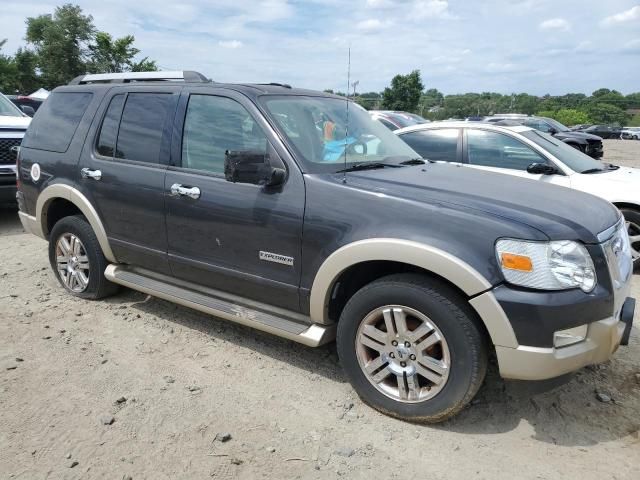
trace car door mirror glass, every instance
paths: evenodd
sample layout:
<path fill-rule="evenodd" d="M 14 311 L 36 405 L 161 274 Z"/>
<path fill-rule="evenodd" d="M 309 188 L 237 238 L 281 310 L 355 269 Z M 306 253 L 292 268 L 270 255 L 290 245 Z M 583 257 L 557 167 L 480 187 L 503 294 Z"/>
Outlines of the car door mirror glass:
<path fill-rule="evenodd" d="M 284 182 L 286 174 L 285 169 L 271 166 L 270 154 L 258 151 L 236 151 L 226 150 L 225 157 L 224 171 L 226 180 L 235 183 L 245 183 L 257 185 L 272 186 L 280 185 Z"/>
<path fill-rule="evenodd" d="M 550 165 L 542 163 L 531 163 L 527 168 L 527 172 L 530 174 L 537 174 L 548 175 L 557 174 L 558 172 L 556 168 Z"/>

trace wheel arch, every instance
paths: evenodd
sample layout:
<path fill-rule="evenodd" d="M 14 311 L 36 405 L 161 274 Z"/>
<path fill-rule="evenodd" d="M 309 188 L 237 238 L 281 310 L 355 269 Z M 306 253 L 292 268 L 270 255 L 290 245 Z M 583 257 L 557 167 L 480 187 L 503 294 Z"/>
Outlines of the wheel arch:
<path fill-rule="evenodd" d="M 78 189 L 66 184 L 54 184 L 47 187 L 43 190 L 39 194 L 36 206 L 36 224 L 40 231 L 42 237 L 47 239 L 52 226 L 49 220 L 49 215 L 53 206 L 59 205 L 61 201 L 67 202 L 75 207 L 87 220 L 95 233 L 101 248 L 106 259 L 111 262 L 117 262 L 109 243 L 106 232 L 96 210 L 87 198 Z"/>
<path fill-rule="evenodd" d="M 639 213 L 640 213 L 640 205 L 638 204 L 627 202 L 622 202 L 614 201 L 613 204 L 615 206 L 620 210 L 624 209 L 633 210 Z"/>
<path fill-rule="evenodd" d="M 334 321 L 330 314 L 330 308 L 335 288 L 345 272 L 352 268 L 366 264 L 388 263 L 395 265 L 386 273 L 398 273 L 397 266 L 405 266 L 411 271 L 418 271 L 441 279 L 460 292 L 479 316 L 494 345 L 513 346 L 517 344 L 513 330 L 505 314 L 491 291 L 493 285 L 478 272 L 465 262 L 445 251 L 419 242 L 389 238 L 382 238 L 357 241 L 344 246 L 333 253 L 323 262 L 316 275 L 311 289 L 310 302 L 310 318 L 316 323 L 329 324 Z"/>

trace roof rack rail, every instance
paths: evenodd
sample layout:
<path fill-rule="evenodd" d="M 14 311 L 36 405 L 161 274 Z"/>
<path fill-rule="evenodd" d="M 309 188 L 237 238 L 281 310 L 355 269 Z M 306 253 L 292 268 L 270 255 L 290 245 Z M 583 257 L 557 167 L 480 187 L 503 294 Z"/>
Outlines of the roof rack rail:
<path fill-rule="evenodd" d="M 212 81 L 200 73 L 195 71 L 154 71 L 152 72 L 131 72 L 81 75 L 70 81 L 68 85 L 78 85 L 102 83 L 124 83 L 150 81 L 182 81 L 192 83 L 204 83 Z"/>
<path fill-rule="evenodd" d="M 274 82 L 270 82 L 270 83 L 259 84 L 261 85 L 278 86 L 289 89 L 292 89 L 292 86 L 288 84 Z"/>

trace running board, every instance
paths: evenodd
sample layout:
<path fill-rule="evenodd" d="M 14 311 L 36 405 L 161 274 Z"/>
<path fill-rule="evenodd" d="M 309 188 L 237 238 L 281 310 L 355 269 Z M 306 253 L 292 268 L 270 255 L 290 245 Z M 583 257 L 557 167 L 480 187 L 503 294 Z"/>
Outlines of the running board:
<path fill-rule="evenodd" d="M 249 300 L 212 289 L 204 289 L 176 279 L 140 269 L 135 269 L 122 265 L 109 264 L 103 274 L 111 282 L 221 318 L 247 326 L 313 347 L 327 343 L 335 339 L 336 326 L 311 323 L 310 318 L 297 313 Z"/>

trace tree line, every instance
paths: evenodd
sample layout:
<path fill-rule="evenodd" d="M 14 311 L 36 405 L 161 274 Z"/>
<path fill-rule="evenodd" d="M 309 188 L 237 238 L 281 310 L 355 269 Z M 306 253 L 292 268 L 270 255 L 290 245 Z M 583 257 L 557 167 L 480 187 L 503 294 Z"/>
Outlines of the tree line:
<path fill-rule="evenodd" d="M 432 120 L 486 116 L 497 113 L 513 113 L 534 114 L 554 118 L 565 125 L 594 124 L 640 125 L 640 115 L 631 115 L 627 110 L 640 108 L 640 92 L 624 95 L 615 90 L 601 88 L 588 95 L 580 93 L 570 93 L 558 96 L 545 95 L 540 97 L 524 93 L 507 95 L 491 92 L 445 95 L 435 88 L 425 89 L 420 71 L 415 70 L 406 75 L 396 75 L 392 80 L 391 85 L 380 92 L 353 93 L 349 96 L 366 109 L 400 110 L 418 114 Z M 343 92 L 326 91 L 345 96 Z"/>
<path fill-rule="evenodd" d="M 95 28 L 92 15 L 85 15 L 79 6 L 66 4 L 56 8 L 53 14 L 46 14 L 26 18 L 26 46 L 18 48 L 14 55 L 2 54 L 2 48 L 7 41 L 0 38 L 0 92 L 28 94 L 42 87 L 50 89 L 67 83 L 76 76 L 88 73 L 111 73 L 129 71 L 150 71 L 157 70 L 156 62 L 145 57 L 136 61 L 140 50 L 133 46 L 135 39 L 133 35 L 128 35 L 121 38 L 114 38 L 108 33 Z"/>

